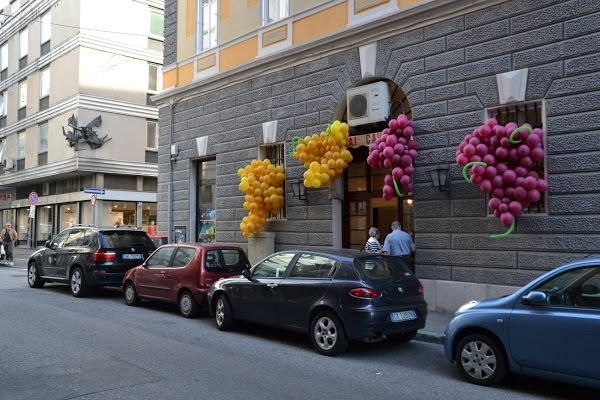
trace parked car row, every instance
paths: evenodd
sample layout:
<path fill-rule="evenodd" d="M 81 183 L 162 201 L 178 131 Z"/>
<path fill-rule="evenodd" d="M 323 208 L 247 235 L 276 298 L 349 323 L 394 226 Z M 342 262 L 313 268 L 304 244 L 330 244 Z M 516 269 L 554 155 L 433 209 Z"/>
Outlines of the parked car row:
<path fill-rule="evenodd" d="M 28 264 L 28 282 L 31 287 L 41 287 L 47 282 L 69 283 L 73 296 L 82 297 L 92 286 L 121 286 L 126 304 L 134 306 L 145 300 L 161 301 L 176 304 L 184 317 L 195 317 L 203 307 L 212 315 L 219 330 L 232 330 L 240 320 L 308 334 L 315 349 L 321 354 L 331 356 L 344 353 L 352 340 L 394 340 L 407 343 L 425 326 L 427 307 L 420 281 L 398 257 L 341 249 L 282 251 L 269 256 L 252 267 L 241 247 L 214 244 L 188 243 L 166 244 L 157 249 L 145 232 L 136 229 L 84 227 L 67 228 L 30 257 Z M 500 298 L 468 303 L 461 307 L 447 327 L 443 338 L 446 356 L 470 382 L 483 385 L 499 383 L 508 372 L 530 375 L 600 388 L 600 355 L 596 341 L 600 334 L 600 258 L 581 260 L 550 271 L 511 295 Z"/>

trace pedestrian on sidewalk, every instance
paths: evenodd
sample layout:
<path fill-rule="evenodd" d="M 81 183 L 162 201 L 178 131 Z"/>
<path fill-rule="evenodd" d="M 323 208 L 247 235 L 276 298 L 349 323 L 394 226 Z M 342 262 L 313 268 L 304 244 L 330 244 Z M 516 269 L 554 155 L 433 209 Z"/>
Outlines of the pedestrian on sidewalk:
<path fill-rule="evenodd" d="M 369 230 L 369 237 L 364 247 L 364 251 L 374 253 L 381 253 L 382 249 L 382 247 L 379 241 L 378 241 L 380 234 L 378 228 L 372 226 Z"/>
<path fill-rule="evenodd" d="M 7 223 L 5 228 L 0 232 L 0 240 L 1 240 L 5 250 L 7 263 L 9 266 L 14 264 L 13 258 L 13 254 L 14 244 L 18 238 L 17 233 L 12 227 L 12 223 Z"/>
<path fill-rule="evenodd" d="M 391 225 L 392 232 L 386 236 L 383 247 L 383 253 L 400 257 L 406 266 L 410 268 L 410 256 L 412 251 L 415 251 L 415 244 L 411 236 L 402 230 L 398 221 L 394 221 Z"/>

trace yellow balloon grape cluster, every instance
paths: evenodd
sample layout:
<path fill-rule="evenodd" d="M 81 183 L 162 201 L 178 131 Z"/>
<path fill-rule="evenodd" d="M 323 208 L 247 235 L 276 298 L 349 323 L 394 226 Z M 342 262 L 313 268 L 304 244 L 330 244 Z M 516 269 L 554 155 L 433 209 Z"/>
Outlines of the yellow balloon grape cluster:
<path fill-rule="evenodd" d="M 240 230 L 245 237 L 255 234 L 260 233 L 269 213 L 278 214 L 284 203 L 284 186 L 285 176 L 283 166 L 275 166 L 269 159 L 264 160 L 254 160 L 244 168 L 238 169 L 238 175 L 242 178 L 238 189 L 246 193 L 244 205 L 244 208 L 249 211 L 248 216 L 244 217 L 240 225 Z"/>
<path fill-rule="evenodd" d="M 308 188 L 318 188 L 324 185 L 329 186 L 333 180 L 340 176 L 347 167 L 348 163 L 352 161 L 352 156 L 350 152 L 346 147 L 349 134 L 349 128 L 347 124 L 336 121 L 329 125 L 326 131 L 303 138 L 299 138 L 293 156 L 303 164 L 307 170 L 304 174 L 304 185 Z"/>

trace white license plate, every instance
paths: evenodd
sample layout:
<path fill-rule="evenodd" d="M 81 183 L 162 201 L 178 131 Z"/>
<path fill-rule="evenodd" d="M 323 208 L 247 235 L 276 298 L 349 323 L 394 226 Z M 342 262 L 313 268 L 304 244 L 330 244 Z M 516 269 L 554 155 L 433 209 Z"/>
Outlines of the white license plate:
<path fill-rule="evenodd" d="M 410 311 L 395 312 L 391 312 L 390 317 L 392 322 L 398 322 L 417 319 L 417 316 L 415 310 L 408 310 Z"/>
<path fill-rule="evenodd" d="M 141 254 L 123 254 L 122 257 L 124 260 L 128 260 L 143 259 L 143 255 Z"/>

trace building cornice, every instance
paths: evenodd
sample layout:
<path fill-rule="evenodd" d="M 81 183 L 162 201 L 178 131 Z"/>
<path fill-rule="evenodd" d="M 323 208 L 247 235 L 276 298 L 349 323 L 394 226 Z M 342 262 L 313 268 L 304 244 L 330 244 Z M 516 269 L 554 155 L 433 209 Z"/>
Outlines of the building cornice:
<path fill-rule="evenodd" d="M 302 64 L 317 59 L 334 52 L 339 52 L 355 48 L 420 28 L 425 26 L 507 1 L 503 0 L 430 0 L 392 15 L 359 25 L 353 26 L 336 33 L 307 42 L 269 55 L 223 72 L 192 82 L 183 86 L 167 89 L 151 98 L 161 107 L 165 106 L 169 103 L 197 96 L 200 89 L 205 94 L 257 77 Z M 175 63 L 175 67 L 192 62 L 192 58 Z M 173 65 L 165 66 L 164 71 L 171 70 Z"/>
<path fill-rule="evenodd" d="M 105 173 L 121 175 L 128 175 L 150 177 L 158 177 L 158 165 L 146 163 L 117 160 L 110 160 L 94 158 L 76 157 L 71 158 L 14 172 L 10 171 L 5 171 L 0 177 L 0 186 L 16 186 L 25 182 L 30 183 L 42 182 L 55 179 L 61 176 L 75 176 L 79 173 Z"/>

